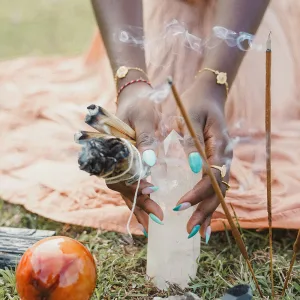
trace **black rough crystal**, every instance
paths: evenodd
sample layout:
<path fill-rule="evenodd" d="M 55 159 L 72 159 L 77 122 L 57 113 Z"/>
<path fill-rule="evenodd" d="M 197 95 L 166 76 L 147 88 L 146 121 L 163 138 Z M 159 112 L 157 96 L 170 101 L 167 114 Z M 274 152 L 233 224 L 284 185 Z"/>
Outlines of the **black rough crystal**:
<path fill-rule="evenodd" d="M 222 300 L 249 300 L 253 299 L 253 296 L 252 291 L 250 286 L 245 284 L 242 284 L 235 286 L 227 290 L 226 294 L 222 297 Z"/>

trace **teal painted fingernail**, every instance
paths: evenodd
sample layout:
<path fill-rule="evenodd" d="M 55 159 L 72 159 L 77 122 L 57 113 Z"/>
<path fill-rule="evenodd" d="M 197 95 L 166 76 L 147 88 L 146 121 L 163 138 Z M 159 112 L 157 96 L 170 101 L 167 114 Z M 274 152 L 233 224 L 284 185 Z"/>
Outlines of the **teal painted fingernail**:
<path fill-rule="evenodd" d="M 139 225 L 139 226 L 144 235 L 144 236 L 148 238 L 148 234 L 144 227 L 140 222 Z"/>
<path fill-rule="evenodd" d="M 191 204 L 188 202 L 187 202 L 177 205 L 174 209 L 173 207 L 173 211 L 181 211 L 189 208 L 190 206 L 191 208 Z"/>
<path fill-rule="evenodd" d="M 208 226 L 206 230 L 206 243 L 207 245 L 210 239 L 211 233 L 211 226 Z"/>
<path fill-rule="evenodd" d="M 192 152 L 194 153 L 190 153 L 188 160 L 189 160 L 189 164 L 191 169 L 194 173 L 199 173 L 202 168 L 202 159 L 199 153 L 197 152 Z"/>
<path fill-rule="evenodd" d="M 143 231 L 144 236 L 148 238 L 148 234 L 146 230 L 144 228 Z"/>
<path fill-rule="evenodd" d="M 149 215 L 152 220 L 158 224 L 163 225 L 163 223 L 158 217 L 151 213 Z"/>
<path fill-rule="evenodd" d="M 152 193 L 158 191 L 159 188 L 157 186 L 153 186 L 151 187 L 147 187 L 142 190 L 142 194 L 145 195 L 151 194 Z"/>
<path fill-rule="evenodd" d="M 155 165 L 156 161 L 156 155 L 154 151 L 152 150 L 147 150 L 143 152 L 142 156 L 143 160 L 147 165 L 151 167 Z"/>
<path fill-rule="evenodd" d="M 194 236 L 198 233 L 200 229 L 200 225 L 198 225 L 194 226 L 194 227 L 190 233 L 188 237 L 188 239 L 192 238 Z"/>

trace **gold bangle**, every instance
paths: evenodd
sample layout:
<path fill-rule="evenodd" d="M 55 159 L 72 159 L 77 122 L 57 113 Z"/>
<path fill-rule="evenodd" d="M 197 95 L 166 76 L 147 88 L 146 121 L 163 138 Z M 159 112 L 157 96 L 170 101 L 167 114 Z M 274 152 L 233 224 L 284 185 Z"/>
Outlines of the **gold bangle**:
<path fill-rule="evenodd" d="M 226 187 L 226 191 L 230 189 L 231 187 L 227 182 L 223 181 L 222 182 Z"/>
<path fill-rule="evenodd" d="M 226 175 L 227 171 L 226 165 L 221 166 L 211 165 L 211 168 L 213 168 L 220 171 L 221 175 L 222 180 Z"/>
<path fill-rule="evenodd" d="M 209 68 L 205 68 L 199 71 L 198 72 L 196 76 L 204 71 L 208 71 L 213 72 L 216 76 L 216 80 L 217 84 L 224 85 L 225 85 L 226 91 L 226 96 L 228 96 L 229 92 L 229 86 L 227 80 L 227 73 L 218 71 L 219 70 L 214 70 Z"/>
<path fill-rule="evenodd" d="M 116 88 L 118 91 L 117 87 L 118 79 L 122 79 L 125 78 L 130 70 L 135 70 L 141 72 L 148 78 L 148 77 L 145 71 L 140 68 L 134 67 L 130 67 L 123 66 L 119 67 L 115 74 L 114 78 L 116 86 Z"/>

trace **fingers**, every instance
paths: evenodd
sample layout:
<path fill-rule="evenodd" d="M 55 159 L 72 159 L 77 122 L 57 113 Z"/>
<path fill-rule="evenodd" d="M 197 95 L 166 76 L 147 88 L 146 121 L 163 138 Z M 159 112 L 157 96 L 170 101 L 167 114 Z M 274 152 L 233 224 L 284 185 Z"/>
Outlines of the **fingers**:
<path fill-rule="evenodd" d="M 195 144 L 194 140 L 187 129 L 186 127 L 185 129 L 184 140 L 184 145 L 185 151 L 188 157 L 189 164 L 191 169 L 194 173 L 198 173 L 201 171 L 203 163 L 202 164 L 202 159 L 195 146 Z M 203 147 L 204 147 L 203 126 L 203 122 L 198 120 L 203 120 L 203 119 L 198 113 L 194 112 L 193 112 L 191 113 L 190 114 L 190 118 L 192 125 L 196 132 L 198 140 L 199 140 L 202 146 Z"/>
<path fill-rule="evenodd" d="M 151 185 L 153 186 L 148 186 L 142 189 L 142 194 L 144 195 L 148 195 L 157 191 L 158 191 L 159 188 L 156 186 Z"/>
<path fill-rule="evenodd" d="M 184 207 L 189 206 L 185 203 L 189 203 L 191 207 L 191 205 L 198 205 L 196 209 L 189 220 L 187 224 L 187 230 L 190 239 L 192 237 L 200 231 L 203 238 L 208 242 L 210 238 L 211 231 L 210 222 L 212 214 L 216 210 L 220 203 L 220 201 L 213 188 L 209 177 L 206 174 L 201 181 L 194 187 L 194 189 L 182 197 L 178 206 L 182 205 Z M 215 175 L 222 193 L 224 197 L 226 193 L 226 185 L 221 182 L 221 174 L 218 170 L 214 170 L 213 173 Z M 186 209 L 184 208 L 179 210 Z M 228 177 L 228 175 L 225 176 Z"/>
<path fill-rule="evenodd" d="M 159 205 L 157 204 L 147 196 L 140 196 L 137 200 L 137 204 L 134 210 L 134 213 L 137 218 L 138 222 L 143 226 L 143 232 L 146 237 L 147 235 L 148 229 L 148 225 L 149 217 L 155 222 L 161 225 L 163 225 L 163 212 Z M 133 205 L 132 201 L 127 198 L 123 196 L 122 196 L 126 204 L 131 211 Z"/>
<path fill-rule="evenodd" d="M 135 120 L 134 125 L 136 133 L 137 147 L 142 155 L 143 160 L 147 165 L 151 167 L 155 165 L 156 161 L 156 155 L 155 151 L 156 145 L 156 140 L 155 135 L 157 119 L 157 113 L 154 106 L 152 105 L 144 107 L 145 111 L 139 112 L 138 116 Z"/>
<path fill-rule="evenodd" d="M 183 210 L 195 205 L 198 205 L 195 211 L 192 215 L 187 225 L 187 230 L 190 238 L 200 232 L 202 237 L 208 242 L 210 238 L 211 230 L 210 223 L 212 214 L 216 210 L 220 203 L 218 196 L 216 195 L 209 176 L 205 173 L 202 180 L 190 191 L 181 198 L 174 210 Z M 211 166 L 217 166 L 214 168 L 210 168 L 217 181 L 224 197 L 227 186 L 222 181 L 228 183 L 230 167 L 232 156 L 232 152 L 228 150 L 228 144 L 231 142 L 226 131 L 221 128 L 226 128 L 225 125 L 215 119 L 214 121 L 207 120 L 204 132 L 205 148 L 207 158 Z M 191 147 L 186 149 L 193 149 Z"/>
<path fill-rule="evenodd" d="M 210 177 L 205 173 L 201 180 L 196 184 L 192 190 L 187 193 L 178 201 L 177 206 L 172 210 L 177 211 L 181 211 L 198 204 L 206 199 L 211 197 L 211 196 L 215 195 L 215 191 L 212 185 Z M 229 174 L 229 167 L 225 166 L 226 168 L 226 174 L 224 178 L 222 178 L 222 174 L 220 170 L 211 168 L 211 170 L 217 181 L 219 183 L 219 187 L 226 192 L 226 185 L 221 182 L 223 181 L 228 182 Z M 212 161 L 212 165 L 223 166 L 218 157 L 216 161 Z"/>
<path fill-rule="evenodd" d="M 223 165 L 224 164 L 228 164 L 229 168 L 232 158 L 233 154 L 232 147 L 230 147 L 231 142 L 225 122 L 224 117 L 220 116 L 216 116 L 214 119 L 208 118 L 207 123 L 204 130 L 205 144 L 205 150 L 207 158 L 211 165 L 219 163 Z"/>
<path fill-rule="evenodd" d="M 139 223 L 140 224 L 141 224 L 143 228 L 142 228 L 144 235 L 146 235 L 145 233 L 149 232 L 148 231 L 148 224 L 149 218 L 148 214 L 137 206 L 134 211 L 134 215 L 135 215 Z M 129 209 L 132 210 L 132 206 L 133 204 L 128 198 L 124 197 L 122 197 L 124 200 Z"/>
<path fill-rule="evenodd" d="M 146 189 L 152 189 L 152 193 L 153 191 L 158 189 L 152 185 L 144 180 L 142 180 L 140 184 L 140 188 L 137 195 L 136 206 L 136 210 L 143 210 L 146 214 L 150 216 L 152 220 L 159 224 L 163 224 L 163 211 L 157 203 L 150 199 L 149 194 L 144 194 Z M 132 203 L 136 189 L 136 184 L 130 185 L 132 186 L 127 186 L 122 183 L 115 184 L 109 185 L 108 184 L 108 188 L 112 189 L 119 192 L 121 194 L 127 205 L 131 209 L 132 207 Z"/>
<path fill-rule="evenodd" d="M 176 211 L 180 211 L 195 205 L 214 194 L 214 190 L 209 176 L 205 174 L 199 183 L 195 185 L 195 187 L 181 198 L 178 202 L 176 207 L 173 209 Z M 216 175 L 217 179 L 219 176 L 217 173 Z"/>
<path fill-rule="evenodd" d="M 205 238 L 207 244 L 209 240 L 211 233 L 211 226 L 210 228 L 211 217 L 213 213 L 217 208 L 219 205 L 219 201 L 218 196 L 214 195 L 211 197 L 206 199 L 199 204 L 198 205 L 187 224 L 187 231 L 189 234 L 189 238 L 191 238 L 199 232 L 200 232 L 202 237 Z"/>
<path fill-rule="evenodd" d="M 212 216 L 211 215 L 207 217 L 207 218 L 203 223 L 200 230 L 200 233 L 203 239 L 205 239 L 205 242 L 207 245 L 210 239 L 211 233 L 211 227 L 210 225 Z"/>
<path fill-rule="evenodd" d="M 137 182 L 133 184 L 129 186 L 128 186 L 123 183 L 111 184 L 108 185 L 108 189 L 109 188 L 116 191 L 124 195 L 124 193 L 133 193 L 133 197 L 137 186 Z M 157 191 L 159 188 L 150 183 L 145 180 L 141 180 L 139 190 L 138 195 L 148 195 L 153 193 Z"/>

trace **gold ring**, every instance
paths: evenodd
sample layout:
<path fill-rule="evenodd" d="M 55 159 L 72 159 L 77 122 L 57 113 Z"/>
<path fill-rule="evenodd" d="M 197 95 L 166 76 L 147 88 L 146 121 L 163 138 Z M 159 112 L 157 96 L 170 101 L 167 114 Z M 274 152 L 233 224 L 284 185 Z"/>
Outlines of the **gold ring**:
<path fill-rule="evenodd" d="M 226 185 L 226 191 L 230 189 L 231 187 L 227 182 L 223 181 L 221 181 L 222 183 Z"/>
<path fill-rule="evenodd" d="M 221 172 L 221 176 L 222 180 L 226 175 L 227 171 L 226 165 L 224 165 L 221 167 L 215 165 L 211 165 L 211 169 L 212 168 L 219 170 Z"/>

